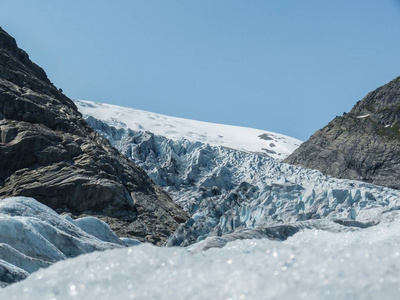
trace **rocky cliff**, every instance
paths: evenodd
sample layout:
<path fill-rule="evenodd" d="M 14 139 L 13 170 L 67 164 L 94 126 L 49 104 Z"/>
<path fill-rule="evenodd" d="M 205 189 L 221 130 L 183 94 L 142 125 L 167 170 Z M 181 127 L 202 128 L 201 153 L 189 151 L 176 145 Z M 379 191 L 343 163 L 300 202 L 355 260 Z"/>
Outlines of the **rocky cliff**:
<path fill-rule="evenodd" d="M 291 155 L 284 162 L 318 170 L 335 177 L 359 180 L 393 188 L 400 189 L 400 76 L 385 85 L 371 92 L 354 106 L 350 112 L 334 119 L 325 127 L 314 134 L 309 140 L 305 142 Z"/>
<path fill-rule="evenodd" d="M 88 126 L 76 108 L 75 104 L 50 82 L 44 70 L 31 61 L 26 53 L 18 47 L 14 39 L 0 27 L 0 198 L 12 196 L 30 196 L 59 212 L 68 212 L 74 215 L 95 215 L 108 222 L 119 235 L 131 236 L 157 244 L 163 243 L 170 234 L 175 230 L 179 223 L 186 220 L 187 214 L 171 201 L 171 198 L 148 177 L 145 172 L 122 155 L 103 138 Z"/>

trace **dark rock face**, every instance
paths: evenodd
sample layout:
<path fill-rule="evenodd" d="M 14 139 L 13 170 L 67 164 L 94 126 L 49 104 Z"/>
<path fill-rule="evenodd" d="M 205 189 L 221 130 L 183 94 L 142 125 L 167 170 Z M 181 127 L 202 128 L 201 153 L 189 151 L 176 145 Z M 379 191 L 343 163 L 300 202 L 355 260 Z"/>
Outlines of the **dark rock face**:
<path fill-rule="evenodd" d="M 11 196 L 27 196 L 32 197 L 56 210 L 70 212 L 76 215 L 95 215 L 106 221 L 120 235 L 130 236 L 158 244 L 163 243 L 179 224 L 187 219 L 187 214 L 171 201 L 170 197 L 149 179 L 145 172 L 122 155 L 103 138 L 87 125 L 76 108 L 75 104 L 51 83 L 42 69 L 31 61 L 26 53 L 17 47 L 16 41 L 0 27 L 0 198 Z"/>
<path fill-rule="evenodd" d="M 304 143 L 291 155 L 284 161 L 290 164 L 301 165 L 308 168 L 320 170 L 324 173 L 335 177 L 359 180 L 400 190 L 400 76 L 387 84 L 370 93 L 363 99 L 357 103 L 349 113 L 336 118 L 325 127 L 314 134 L 309 140 Z"/>

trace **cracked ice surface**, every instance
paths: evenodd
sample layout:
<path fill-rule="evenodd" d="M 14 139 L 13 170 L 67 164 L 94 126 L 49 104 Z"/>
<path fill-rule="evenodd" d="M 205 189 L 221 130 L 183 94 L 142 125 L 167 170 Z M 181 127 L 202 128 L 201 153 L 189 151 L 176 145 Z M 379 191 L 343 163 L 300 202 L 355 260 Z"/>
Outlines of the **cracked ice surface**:
<path fill-rule="evenodd" d="M 85 218 L 74 220 L 67 216 L 61 216 L 51 209 L 32 198 L 24 197 L 3 198 L 0 202 L 0 286 L 4 286 L 24 278 L 29 274 L 41 268 L 46 267 L 57 261 L 62 260 L 82 254 L 100 250 L 122 247 L 128 244 L 118 238 L 104 222 L 95 218 Z"/>
<path fill-rule="evenodd" d="M 168 241 L 169 246 L 187 246 L 205 239 L 210 236 L 219 236 L 231 233 L 243 228 L 255 228 L 310 220 L 325 219 L 340 221 L 351 221 L 373 223 L 378 223 L 382 212 L 400 207 L 400 191 L 356 181 L 335 179 L 324 175 L 320 172 L 282 163 L 269 157 L 182 139 L 175 141 L 149 132 L 133 131 L 129 129 L 117 129 L 89 116 L 89 124 L 110 140 L 118 149 L 145 170 L 153 180 L 171 194 L 175 202 L 191 214 L 192 218 L 178 228 Z M 367 226 L 361 223 L 352 223 L 357 226 Z"/>

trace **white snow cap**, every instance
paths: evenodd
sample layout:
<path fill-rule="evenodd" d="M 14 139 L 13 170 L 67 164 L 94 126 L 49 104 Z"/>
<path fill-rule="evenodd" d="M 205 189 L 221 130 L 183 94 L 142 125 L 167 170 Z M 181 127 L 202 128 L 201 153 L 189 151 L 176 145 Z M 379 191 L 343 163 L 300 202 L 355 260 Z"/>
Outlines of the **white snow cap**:
<path fill-rule="evenodd" d="M 222 146 L 242 151 L 266 154 L 276 159 L 282 160 L 298 148 L 302 141 L 294 138 L 264 130 L 235 126 L 204 122 L 167 116 L 135 109 L 113 105 L 81 100 L 75 100 L 78 110 L 85 116 L 91 116 L 108 124 L 117 128 L 129 128 L 134 131 L 148 131 L 165 137 L 172 140 L 178 140 L 184 138 L 193 142 L 198 141 L 209 144 L 212 146 Z"/>

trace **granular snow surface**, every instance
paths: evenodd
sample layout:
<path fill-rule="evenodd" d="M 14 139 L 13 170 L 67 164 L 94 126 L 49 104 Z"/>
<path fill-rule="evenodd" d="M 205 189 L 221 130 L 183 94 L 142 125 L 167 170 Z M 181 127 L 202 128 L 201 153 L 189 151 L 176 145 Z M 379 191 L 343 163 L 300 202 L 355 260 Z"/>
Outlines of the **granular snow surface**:
<path fill-rule="evenodd" d="M 233 241 L 222 249 L 217 248 L 196 254 L 192 254 L 184 248 L 159 248 L 146 244 L 134 247 L 97 252 L 60 262 L 34 273 L 24 281 L 3 289 L 0 293 L 1 299 L 128 299 L 377 299 L 400 299 L 400 244 L 398 210 L 387 214 L 380 224 L 366 229 L 358 229 L 334 233 L 315 229 L 302 231 L 282 242 L 272 241 L 267 239 Z"/>

